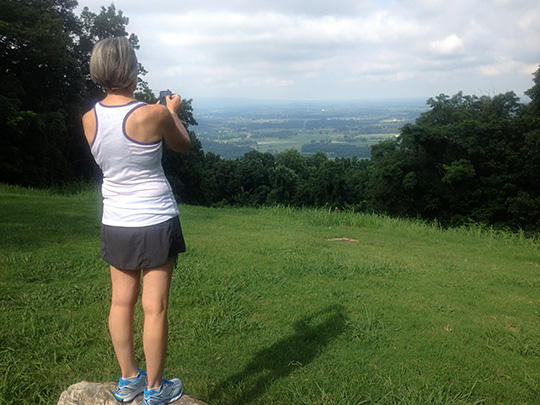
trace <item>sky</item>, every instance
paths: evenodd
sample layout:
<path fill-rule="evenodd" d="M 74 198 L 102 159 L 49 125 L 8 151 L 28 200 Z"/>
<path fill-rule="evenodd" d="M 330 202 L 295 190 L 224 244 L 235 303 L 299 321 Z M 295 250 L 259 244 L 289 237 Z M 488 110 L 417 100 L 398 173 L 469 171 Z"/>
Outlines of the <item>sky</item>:
<path fill-rule="evenodd" d="M 429 98 L 442 94 L 453 95 L 460 91 L 470 95 L 494 95 L 513 90 L 518 96 L 533 86 L 532 75 L 540 66 L 540 1 L 536 0 L 228 0 L 114 0 L 114 6 L 129 18 L 128 32 L 138 36 L 140 48 L 136 55 L 148 72 L 143 78 L 154 92 L 168 88 L 186 98 L 241 98 L 283 100 L 350 100 L 412 98 Z M 93 12 L 99 13 L 101 6 L 110 6 L 111 0 L 79 0 L 78 15 L 86 5 Z"/>

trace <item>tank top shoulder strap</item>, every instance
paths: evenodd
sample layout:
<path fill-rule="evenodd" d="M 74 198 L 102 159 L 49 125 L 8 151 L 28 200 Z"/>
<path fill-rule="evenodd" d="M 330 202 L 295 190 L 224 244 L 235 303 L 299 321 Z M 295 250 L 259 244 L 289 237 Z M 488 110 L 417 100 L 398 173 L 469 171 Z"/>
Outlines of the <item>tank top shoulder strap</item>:
<path fill-rule="evenodd" d="M 90 145 L 91 149 L 95 148 L 99 148 L 103 137 L 104 132 L 116 134 L 114 133 L 122 134 L 124 124 L 128 116 L 136 109 L 147 104 L 144 102 L 134 100 L 134 101 L 121 105 L 105 105 L 100 102 L 96 103 L 94 107 L 94 112 L 96 123 L 96 128 L 94 137 Z"/>
<path fill-rule="evenodd" d="M 111 114 L 118 113 L 118 114 L 127 113 L 133 110 L 146 104 L 145 102 L 134 100 L 134 101 L 121 105 L 105 105 L 100 102 L 96 103 L 95 107 L 96 111 L 100 110 L 101 111 L 109 111 Z"/>

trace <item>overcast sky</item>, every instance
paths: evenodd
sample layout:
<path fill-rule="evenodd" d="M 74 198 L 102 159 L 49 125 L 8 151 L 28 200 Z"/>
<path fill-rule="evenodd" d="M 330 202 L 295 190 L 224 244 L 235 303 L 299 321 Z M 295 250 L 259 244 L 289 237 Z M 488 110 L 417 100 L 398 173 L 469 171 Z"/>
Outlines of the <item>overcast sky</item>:
<path fill-rule="evenodd" d="M 140 40 L 139 60 L 149 72 L 144 78 L 154 92 L 168 88 L 181 94 L 183 98 L 240 97 L 264 99 L 335 100 L 384 98 L 428 98 L 443 93 L 452 95 L 461 90 L 466 94 L 493 95 L 512 90 L 519 96 L 533 85 L 532 74 L 540 65 L 540 1 L 534 0 L 226 0 L 189 1 L 158 0 L 114 0 L 114 6 L 130 19 L 127 31 L 136 34 Z M 85 5 L 98 14 L 101 6 L 111 5 L 109 0 L 79 0 L 78 15 Z"/>

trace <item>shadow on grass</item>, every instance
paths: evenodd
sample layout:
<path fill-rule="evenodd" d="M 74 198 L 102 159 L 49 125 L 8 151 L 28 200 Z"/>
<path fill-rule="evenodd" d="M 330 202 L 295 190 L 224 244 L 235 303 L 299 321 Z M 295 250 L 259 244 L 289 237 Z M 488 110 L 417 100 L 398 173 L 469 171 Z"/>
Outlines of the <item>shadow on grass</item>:
<path fill-rule="evenodd" d="M 295 333 L 289 337 L 283 339 L 268 347 L 257 352 L 243 370 L 221 382 L 210 395 L 208 403 L 227 403 L 244 404 L 252 402 L 264 394 L 273 382 L 289 375 L 298 367 L 305 366 L 321 354 L 331 341 L 344 332 L 346 327 L 346 318 L 343 307 L 339 305 L 334 305 L 302 318 L 293 324 Z"/>

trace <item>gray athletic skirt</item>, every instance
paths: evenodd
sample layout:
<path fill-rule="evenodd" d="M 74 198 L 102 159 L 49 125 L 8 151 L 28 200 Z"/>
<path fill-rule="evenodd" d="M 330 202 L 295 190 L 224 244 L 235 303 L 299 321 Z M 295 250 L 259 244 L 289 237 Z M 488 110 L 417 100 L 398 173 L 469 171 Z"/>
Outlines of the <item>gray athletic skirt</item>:
<path fill-rule="evenodd" d="M 180 223 L 178 216 L 157 225 L 142 227 L 121 227 L 102 225 L 101 234 L 101 251 L 103 260 L 116 268 L 126 270 L 136 270 L 152 268 L 164 264 L 186 250 Z"/>

